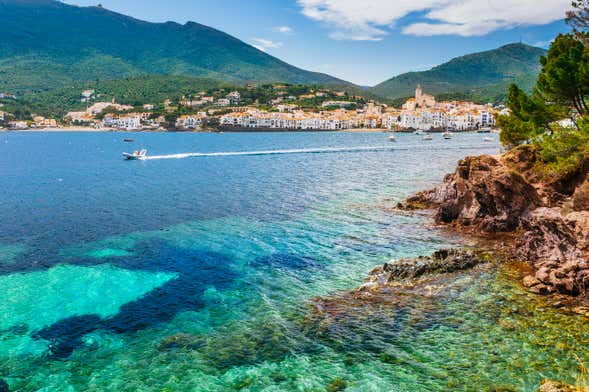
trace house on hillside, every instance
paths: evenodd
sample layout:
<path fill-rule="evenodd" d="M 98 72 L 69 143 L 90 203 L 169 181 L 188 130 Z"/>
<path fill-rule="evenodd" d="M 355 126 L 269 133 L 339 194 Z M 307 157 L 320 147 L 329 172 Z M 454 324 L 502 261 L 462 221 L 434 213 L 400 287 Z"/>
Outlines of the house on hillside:
<path fill-rule="evenodd" d="M 226 95 L 226 99 L 228 99 L 229 100 L 231 104 L 239 104 L 241 99 L 241 95 L 238 91 L 234 91 Z"/>

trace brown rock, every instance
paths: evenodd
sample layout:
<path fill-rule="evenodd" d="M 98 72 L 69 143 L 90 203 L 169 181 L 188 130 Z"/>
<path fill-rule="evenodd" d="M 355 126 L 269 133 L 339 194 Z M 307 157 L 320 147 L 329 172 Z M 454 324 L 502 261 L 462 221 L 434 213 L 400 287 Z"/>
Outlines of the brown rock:
<path fill-rule="evenodd" d="M 524 217 L 521 222 L 524 233 L 517 242 L 517 256 L 522 259 L 530 261 L 539 259 L 557 261 L 559 264 L 568 259 L 573 258 L 578 256 L 577 241 L 577 237 L 575 233 L 575 225 L 562 216 L 559 209 L 555 208 L 538 208 Z"/>
<path fill-rule="evenodd" d="M 499 157 L 490 156 L 468 157 L 460 161 L 455 172 L 446 176 L 442 185 L 434 189 L 419 193 L 407 200 L 404 208 L 436 207 L 436 222 L 452 224 L 460 228 L 469 227 L 480 233 L 517 232 L 514 255 L 519 259 L 527 262 L 537 271 L 535 277 L 529 276 L 524 283 L 531 291 L 543 294 L 557 292 L 569 295 L 589 294 L 589 180 L 587 175 L 589 171 L 589 159 L 580 165 L 576 171 L 546 178 L 537 169 L 539 158 L 536 149 L 531 146 L 521 146 Z"/>
<path fill-rule="evenodd" d="M 528 289 L 528 290 L 533 293 L 541 295 L 547 295 L 552 293 L 556 290 L 550 286 L 541 283 L 533 286 Z"/>
<path fill-rule="evenodd" d="M 577 187 L 573 195 L 572 202 L 573 209 L 576 211 L 584 211 L 589 210 L 589 181 L 585 180 L 579 187 Z"/>
<path fill-rule="evenodd" d="M 589 307 L 583 306 L 579 306 L 572 309 L 573 312 L 584 316 L 589 317 Z"/>
<path fill-rule="evenodd" d="M 540 282 L 549 283 L 550 269 L 546 267 L 542 267 L 536 272 L 535 276 Z"/>
<path fill-rule="evenodd" d="M 407 200 L 411 203 L 419 203 L 425 205 L 438 205 L 438 210 L 436 216 L 437 221 L 441 223 L 455 223 L 461 226 L 471 226 L 487 232 L 503 232 L 515 230 L 519 225 L 520 217 L 528 211 L 541 205 L 541 200 L 534 187 L 527 182 L 522 176 L 492 156 L 485 155 L 477 157 L 468 157 L 460 161 L 455 173 L 448 175 L 441 186 L 433 190 L 420 193 Z"/>
<path fill-rule="evenodd" d="M 521 227 L 524 232 L 516 241 L 516 256 L 520 259 L 527 261 L 538 270 L 534 276 L 544 284 L 554 287 L 557 292 L 572 295 L 586 293 L 589 289 L 589 265 L 587 261 L 589 254 L 589 212 L 585 211 L 573 213 L 563 216 L 558 208 L 548 208 L 542 207 L 531 212 L 521 219 Z"/>
<path fill-rule="evenodd" d="M 538 391 L 539 392 L 577 392 L 577 389 L 575 387 L 559 382 L 551 380 L 544 380 L 541 385 Z"/>
<path fill-rule="evenodd" d="M 539 284 L 541 284 L 540 280 L 533 276 L 529 275 L 525 277 L 524 276 L 523 283 L 524 287 L 530 288 Z"/>
<path fill-rule="evenodd" d="M 397 208 L 407 211 L 411 211 L 434 208 L 438 205 L 435 201 L 435 190 L 431 190 L 429 191 L 423 191 L 416 194 L 397 204 Z"/>
<path fill-rule="evenodd" d="M 435 252 L 430 256 L 423 256 L 412 259 L 402 259 L 383 265 L 382 272 L 386 275 L 389 282 L 396 280 L 417 278 L 424 275 L 449 273 L 466 270 L 472 268 L 478 264 L 484 263 L 488 261 L 481 252 L 460 250 L 461 249 L 444 249 Z"/>

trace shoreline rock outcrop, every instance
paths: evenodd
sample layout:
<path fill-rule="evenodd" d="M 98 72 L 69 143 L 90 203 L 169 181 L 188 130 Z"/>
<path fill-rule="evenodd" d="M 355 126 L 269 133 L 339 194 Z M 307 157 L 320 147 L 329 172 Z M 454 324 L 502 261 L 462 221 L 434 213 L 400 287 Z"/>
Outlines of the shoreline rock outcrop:
<path fill-rule="evenodd" d="M 375 309 L 381 309 L 381 305 L 385 304 L 397 309 L 409 306 L 412 301 L 417 300 L 421 303 L 426 303 L 433 298 L 440 298 L 450 294 L 453 286 L 464 284 L 460 277 L 477 269 L 483 271 L 490 262 L 496 259 L 489 254 L 481 250 L 453 249 L 442 249 L 429 256 L 422 256 L 413 258 L 394 260 L 377 267 L 372 270 L 361 286 L 353 290 L 337 293 L 332 296 L 314 298 L 313 302 L 314 312 L 314 317 L 324 320 L 337 318 L 344 314 L 352 313 L 361 308 L 367 311 L 365 305 L 376 304 Z"/>
<path fill-rule="evenodd" d="M 471 269 L 477 265 L 488 262 L 491 259 L 481 251 L 456 249 L 443 249 L 435 252 L 430 256 L 420 256 L 416 258 L 404 259 L 395 260 L 373 269 L 370 273 L 364 284 L 360 287 L 360 291 L 390 284 L 397 282 L 404 282 L 433 275 L 447 274 Z"/>
<path fill-rule="evenodd" d="M 476 235 L 483 234 L 513 233 L 512 254 L 518 259 L 529 263 L 536 272 L 524 280 L 524 284 L 533 292 L 540 294 L 558 293 L 576 296 L 589 296 L 589 183 L 587 176 L 589 165 L 583 164 L 578 172 L 548 181 L 542 179 L 534 169 L 537 159 L 533 148 L 525 145 L 499 157 L 486 155 L 466 158 L 460 161 L 455 172 L 446 176 L 442 184 L 434 189 L 418 193 L 399 204 L 399 208 L 409 210 L 421 208 L 434 209 L 436 222 L 452 226 Z"/>

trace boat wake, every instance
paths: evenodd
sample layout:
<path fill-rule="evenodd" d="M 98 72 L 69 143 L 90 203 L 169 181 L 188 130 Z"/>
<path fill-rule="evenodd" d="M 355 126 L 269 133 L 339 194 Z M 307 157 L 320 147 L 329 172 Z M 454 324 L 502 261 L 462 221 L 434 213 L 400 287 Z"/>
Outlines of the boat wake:
<path fill-rule="evenodd" d="M 221 157 L 244 156 L 278 155 L 297 154 L 316 154 L 339 153 L 368 152 L 384 152 L 388 151 L 418 149 L 425 147 L 421 146 L 364 146 L 361 147 L 318 148 L 300 149 L 269 150 L 251 151 L 219 152 L 208 152 L 206 153 L 194 152 L 163 155 L 146 156 L 141 158 L 141 160 L 181 159 L 196 157 Z M 481 146 L 456 146 L 452 147 L 446 146 L 438 147 L 426 147 L 430 150 L 445 149 L 465 149 L 476 148 L 480 150 Z M 491 148 L 488 146 L 482 146 L 482 148 Z"/>
<path fill-rule="evenodd" d="M 188 153 L 184 153 L 165 155 L 146 156 L 143 160 L 173 159 L 180 159 L 194 157 L 210 157 L 243 156 L 277 155 L 294 154 L 315 154 L 334 153 L 357 152 L 372 152 L 391 151 L 395 149 L 391 147 L 384 147 L 374 146 L 372 147 L 356 147 L 334 148 L 299 149 L 271 150 L 232 152 Z"/>

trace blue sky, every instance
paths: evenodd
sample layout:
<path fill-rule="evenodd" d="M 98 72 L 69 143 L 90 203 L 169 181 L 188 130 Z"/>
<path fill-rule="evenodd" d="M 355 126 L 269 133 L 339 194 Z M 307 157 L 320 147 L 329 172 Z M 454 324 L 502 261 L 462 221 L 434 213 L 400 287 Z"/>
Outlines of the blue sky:
<path fill-rule="evenodd" d="M 66 0 L 67 3 L 84 6 L 100 3 L 106 8 L 141 19 L 155 22 L 172 21 L 180 22 L 193 21 L 222 30 L 287 62 L 306 69 L 323 72 L 361 85 L 374 85 L 400 73 L 417 70 L 424 70 L 457 56 L 495 48 L 504 44 L 522 41 L 531 45 L 546 46 L 555 35 L 569 30 L 562 20 L 570 0 L 240 0 Z"/>

